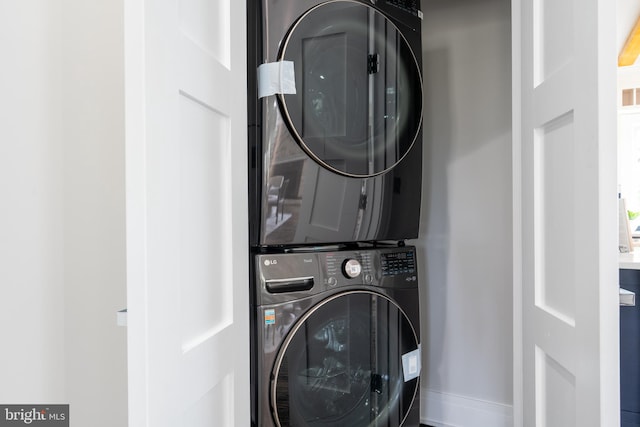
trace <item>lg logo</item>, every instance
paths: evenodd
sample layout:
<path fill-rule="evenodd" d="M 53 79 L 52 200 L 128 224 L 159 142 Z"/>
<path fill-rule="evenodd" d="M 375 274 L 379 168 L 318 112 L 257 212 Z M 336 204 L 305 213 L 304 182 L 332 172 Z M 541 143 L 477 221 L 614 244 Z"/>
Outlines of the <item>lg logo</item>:
<path fill-rule="evenodd" d="M 267 266 L 273 265 L 277 265 L 277 259 L 273 259 L 273 260 L 266 259 L 265 261 L 264 259 L 264 265 Z"/>

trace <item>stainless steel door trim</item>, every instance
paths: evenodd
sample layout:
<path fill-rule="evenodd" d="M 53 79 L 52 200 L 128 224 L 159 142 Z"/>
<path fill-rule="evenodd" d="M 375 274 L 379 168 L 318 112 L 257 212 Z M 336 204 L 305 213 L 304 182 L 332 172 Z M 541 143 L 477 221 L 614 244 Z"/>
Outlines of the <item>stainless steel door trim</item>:
<path fill-rule="evenodd" d="M 619 291 L 619 305 L 622 306 L 634 306 L 636 305 L 635 298 L 635 293 L 622 288 L 620 288 Z"/>

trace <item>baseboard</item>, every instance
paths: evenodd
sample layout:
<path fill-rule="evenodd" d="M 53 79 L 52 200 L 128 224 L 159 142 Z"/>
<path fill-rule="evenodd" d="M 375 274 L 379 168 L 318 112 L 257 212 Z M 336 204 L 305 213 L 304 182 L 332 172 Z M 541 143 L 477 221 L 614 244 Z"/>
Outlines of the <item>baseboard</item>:
<path fill-rule="evenodd" d="M 511 427 L 513 423 L 513 410 L 512 406 L 440 392 L 423 388 L 421 392 L 421 423 L 435 427 Z"/>

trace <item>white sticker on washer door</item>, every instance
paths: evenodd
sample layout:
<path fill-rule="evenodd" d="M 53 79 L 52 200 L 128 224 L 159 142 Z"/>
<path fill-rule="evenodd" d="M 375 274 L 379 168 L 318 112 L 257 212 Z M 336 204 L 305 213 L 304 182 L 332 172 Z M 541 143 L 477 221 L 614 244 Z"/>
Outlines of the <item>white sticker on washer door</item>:
<path fill-rule="evenodd" d="M 421 353 L 420 348 L 405 354 L 402 356 L 402 360 L 404 381 L 407 382 L 419 376 L 421 369 Z"/>
<path fill-rule="evenodd" d="M 268 96 L 276 94 L 296 94 L 294 63 L 291 61 L 277 61 L 279 62 L 265 63 L 260 65 L 257 70 L 258 84 L 258 98 L 262 98 Z"/>

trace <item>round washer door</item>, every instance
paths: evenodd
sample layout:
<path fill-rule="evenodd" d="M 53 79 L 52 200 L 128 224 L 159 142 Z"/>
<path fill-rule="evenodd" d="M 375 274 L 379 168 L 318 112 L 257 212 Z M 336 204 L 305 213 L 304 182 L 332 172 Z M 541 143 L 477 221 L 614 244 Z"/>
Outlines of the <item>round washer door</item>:
<path fill-rule="evenodd" d="M 272 411 L 276 425 L 301 427 L 312 426 L 401 426 L 413 404 L 418 388 L 418 378 L 404 380 L 402 356 L 418 348 L 418 339 L 411 323 L 403 311 L 392 300 L 380 294 L 363 290 L 346 292 L 324 300 L 301 317 L 284 341 L 275 363 L 271 386 L 271 399 Z"/>
<path fill-rule="evenodd" d="M 374 176 L 390 170 L 407 155 L 420 133 L 422 122 L 422 78 L 417 59 L 404 36 L 395 24 L 374 7 L 350 0 L 333 0 L 311 8 L 296 21 L 281 44 L 278 60 L 293 62 L 297 89 L 295 94 L 278 95 L 280 109 L 289 130 L 302 148 L 321 165 L 340 174 L 356 177 Z"/>

